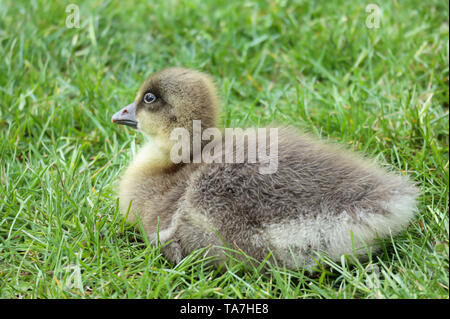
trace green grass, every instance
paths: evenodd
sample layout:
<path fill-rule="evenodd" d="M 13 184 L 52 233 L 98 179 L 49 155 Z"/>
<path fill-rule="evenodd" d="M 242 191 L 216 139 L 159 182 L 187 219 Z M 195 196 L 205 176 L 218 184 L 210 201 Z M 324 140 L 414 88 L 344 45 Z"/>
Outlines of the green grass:
<path fill-rule="evenodd" d="M 155 1 L 147 5 L 139 1 L 96 1 L 79 3 L 81 18 L 79 29 L 65 28 L 67 2 L 59 1 L 0 1 L 0 298 L 392 298 L 449 298 L 449 292 L 449 196 L 449 87 L 449 10 L 447 1 L 378 1 L 382 11 L 379 29 L 365 27 L 367 2 L 339 1 Z M 212 74 L 217 81 L 223 104 L 222 124 L 227 127 L 262 126 L 274 121 L 295 126 L 333 143 L 341 143 L 374 159 L 382 165 L 407 174 L 418 183 L 423 193 L 416 218 L 403 233 L 384 242 L 382 251 L 365 262 L 350 266 L 344 258 L 339 264 L 323 259 L 315 274 L 272 267 L 266 272 L 254 267 L 243 271 L 239 263 L 231 262 L 224 273 L 205 266 L 199 251 L 177 265 L 169 264 L 157 248 L 151 247 L 140 232 L 126 225 L 118 212 L 115 190 L 117 179 L 143 138 L 132 130 L 110 124 L 111 115 L 132 100 L 142 80 L 154 71 L 172 65 L 192 67 Z"/>

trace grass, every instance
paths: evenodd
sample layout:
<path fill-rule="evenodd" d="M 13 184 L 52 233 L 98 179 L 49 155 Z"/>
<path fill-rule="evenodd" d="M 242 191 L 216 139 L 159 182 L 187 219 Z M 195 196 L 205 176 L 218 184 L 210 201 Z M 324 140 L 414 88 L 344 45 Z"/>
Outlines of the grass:
<path fill-rule="evenodd" d="M 80 1 L 80 28 L 66 28 L 66 3 L 62 1 L 23 1 L 1 0 L 0 8 L 0 298 L 449 298 L 449 292 L 449 170 L 449 41 L 449 9 L 447 1 L 394 1 L 378 2 L 382 11 L 379 28 L 366 28 L 366 2 L 330 1 L 153 1 L 150 5 L 137 1 Z M 172 65 L 197 68 L 213 75 L 217 82 L 223 103 L 222 124 L 227 127 L 261 126 L 275 121 L 295 126 L 331 142 L 343 144 L 372 158 L 382 165 L 410 176 L 422 190 L 418 214 L 406 231 L 384 242 L 382 251 L 365 262 L 350 266 L 346 259 L 336 263 L 323 258 L 316 273 L 287 270 L 273 266 L 266 273 L 255 267 L 243 271 L 240 264 L 231 262 L 224 273 L 205 266 L 200 250 L 177 265 L 169 264 L 157 248 L 149 246 L 142 233 L 126 225 L 118 212 L 115 184 L 120 174 L 143 139 L 132 130 L 110 124 L 111 114 L 132 100 L 141 81 L 154 71 Z"/>

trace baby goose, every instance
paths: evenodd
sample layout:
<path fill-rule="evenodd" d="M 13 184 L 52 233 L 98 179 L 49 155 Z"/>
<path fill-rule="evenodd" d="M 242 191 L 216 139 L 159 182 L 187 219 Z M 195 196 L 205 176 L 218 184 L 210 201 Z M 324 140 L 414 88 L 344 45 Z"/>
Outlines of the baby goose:
<path fill-rule="evenodd" d="M 396 234 L 405 228 L 416 209 L 417 188 L 405 177 L 386 172 L 371 163 L 290 129 L 279 129 L 278 140 L 264 143 L 267 150 L 277 142 L 278 150 L 278 168 L 272 174 L 260 174 L 257 163 L 250 163 L 247 154 L 243 163 L 174 163 L 170 156 L 175 141 L 170 139 L 171 130 L 181 127 L 193 134 L 193 120 L 201 120 L 201 132 L 217 126 L 218 101 L 212 80 L 208 75 L 184 68 L 169 68 L 155 74 L 143 83 L 133 103 L 113 115 L 112 122 L 132 126 L 150 137 L 150 142 L 141 148 L 121 179 L 119 193 L 121 210 L 131 223 L 140 217 L 147 235 L 152 243 L 159 241 L 164 245 L 162 251 L 169 260 L 177 263 L 196 248 L 210 247 L 208 253 L 219 263 L 226 259 L 221 247 L 228 246 L 261 261 L 270 254 L 280 264 L 288 268 L 313 268 L 318 252 L 338 261 L 343 254 L 353 254 L 360 257 L 367 256 L 367 246 L 376 246 L 376 239 Z M 221 147 L 224 155 L 231 150 Z M 237 152 L 237 147 L 232 147 L 231 152 Z"/>

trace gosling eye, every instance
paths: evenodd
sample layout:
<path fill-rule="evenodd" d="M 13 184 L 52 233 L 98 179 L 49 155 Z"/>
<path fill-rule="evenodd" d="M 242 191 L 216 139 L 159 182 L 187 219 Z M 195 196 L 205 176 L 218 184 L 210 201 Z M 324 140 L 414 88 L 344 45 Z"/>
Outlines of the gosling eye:
<path fill-rule="evenodd" d="M 144 95 L 144 99 L 143 99 L 145 103 L 149 104 L 154 102 L 156 100 L 156 96 L 152 93 L 149 92 Z"/>

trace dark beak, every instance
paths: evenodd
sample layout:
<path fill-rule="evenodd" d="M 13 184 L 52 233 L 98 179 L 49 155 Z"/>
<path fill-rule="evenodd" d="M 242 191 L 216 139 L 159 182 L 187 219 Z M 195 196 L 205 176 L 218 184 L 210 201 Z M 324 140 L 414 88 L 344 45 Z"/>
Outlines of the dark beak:
<path fill-rule="evenodd" d="M 137 129 L 137 121 L 135 117 L 135 113 L 136 109 L 135 103 L 131 103 L 116 113 L 112 116 L 112 122 L 118 124 L 126 125 L 131 127 L 135 129 Z"/>

